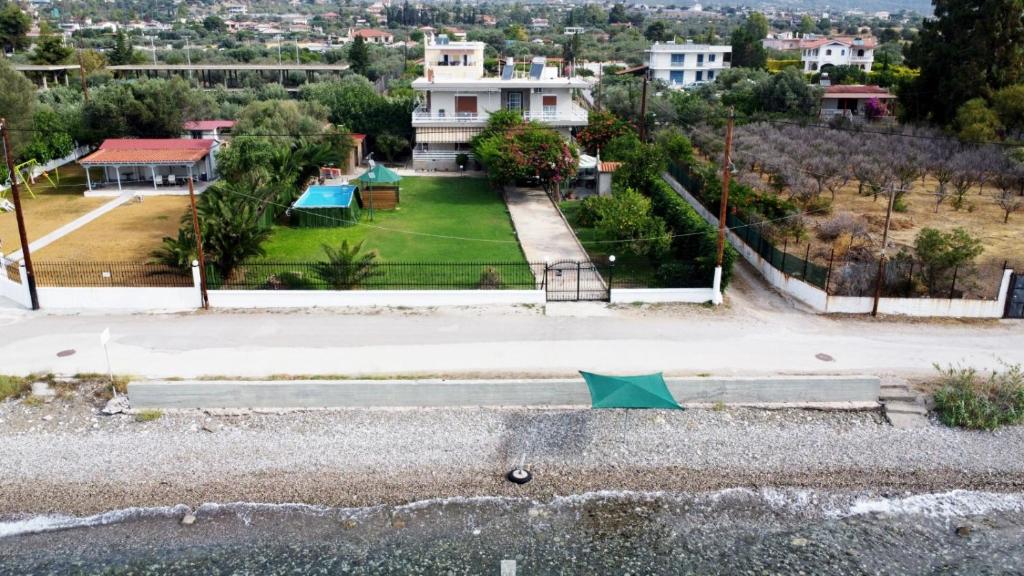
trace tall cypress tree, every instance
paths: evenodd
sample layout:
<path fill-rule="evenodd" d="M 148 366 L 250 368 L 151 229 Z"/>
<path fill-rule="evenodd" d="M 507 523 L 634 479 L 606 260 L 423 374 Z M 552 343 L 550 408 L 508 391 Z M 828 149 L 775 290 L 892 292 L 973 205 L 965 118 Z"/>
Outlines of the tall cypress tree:
<path fill-rule="evenodd" d="M 909 119 L 928 120 L 947 125 L 954 119 L 958 108 L 967 101 L 977 97 L 989 97 L 997 89 L 1024 81 L 1024 0 L 933 0 L 934 17 L 924 22 L 919 37 L 906 51 L 908 65 L 920 68 L 920 76 L 900 91 L 901 103 Z"/>
<path fill-rule="evenodd" d="M 365 76 L 366 74 L 369 62 L 369 54 L 368 49 L 362 36 L 356 36 L 350 48 L 348 58 L 351 70 L 357 73 Z"/>

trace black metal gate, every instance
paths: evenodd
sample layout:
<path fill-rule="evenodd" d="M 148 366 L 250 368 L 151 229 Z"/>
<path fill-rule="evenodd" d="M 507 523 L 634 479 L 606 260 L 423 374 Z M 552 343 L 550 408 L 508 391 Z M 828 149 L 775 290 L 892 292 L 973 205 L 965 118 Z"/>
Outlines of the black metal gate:
<path fill-rule="evenodd" d="M 1011 276 L 1010 285 L 1005 314 L 1005 318 L 1013 318 L 1020 319 L 1024 318 L 1024 273 L 1016 273 Z"/>
<path fill-rule="evenodd" d="M 544 280 L 547 301 L 610 301 L 610 291 L 597 266 L 591 262 L 569 261 L 561 261 L 545 265 Z"/>

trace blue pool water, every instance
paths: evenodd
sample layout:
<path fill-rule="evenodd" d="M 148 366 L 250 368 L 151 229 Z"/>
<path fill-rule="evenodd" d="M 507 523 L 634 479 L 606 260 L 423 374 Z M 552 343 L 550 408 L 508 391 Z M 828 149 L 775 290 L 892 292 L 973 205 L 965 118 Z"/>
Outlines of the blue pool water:
<path fill-rule="evenodd" d="M 355 186 L 349 185 L 315 185 L 309 187 L 293 205 L 297 208 L 346 208 L 351 205 L 355 190 Z"/>

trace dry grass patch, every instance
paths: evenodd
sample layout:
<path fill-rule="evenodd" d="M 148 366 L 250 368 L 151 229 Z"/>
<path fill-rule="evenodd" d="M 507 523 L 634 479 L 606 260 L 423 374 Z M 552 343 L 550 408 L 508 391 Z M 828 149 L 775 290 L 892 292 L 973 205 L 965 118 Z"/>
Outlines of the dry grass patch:
<path fill-rule="evenodd" d="M 167 196 L 163 197 L 147 197 L 141 202 L 130 201 L 39 251 L 38 259 L 49 261 L 94 261 L 110 262 L 121 261 L 144 262 L 149 260 L 151 252 L 159 247 L 164 236 L 176 236 L 181 216 L 190 204 L 187 197 Z"/>
<path fill-rule="evenodd" d="M 35 197 L 22 187 L 21 196 L 28 237 L 30 242 L 34 241 L 110 201 L 110 198 L 87 198 L 82 195 L 85 189 L 84 175 L 79 166 L 60 168 L 61 177 L 57 188 L 44 179 L 40 179 L 32 187 Z M 21 248 L 15 213 L 0 212 L 0 239 L 5 253 L 9 253 Z"/>

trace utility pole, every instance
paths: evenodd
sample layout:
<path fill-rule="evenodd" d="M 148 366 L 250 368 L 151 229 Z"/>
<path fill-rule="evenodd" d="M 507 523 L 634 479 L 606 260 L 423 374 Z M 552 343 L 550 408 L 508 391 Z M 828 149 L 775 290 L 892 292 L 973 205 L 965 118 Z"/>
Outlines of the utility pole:
<path fill-rule="evenodd" d="M 185 35 L 186 43 L 186 53 L 188 68 L 189 66 L 188 75 L 191 83 L 192 77 L 192 71 L 191 67 L 192 65 L 190 55 L 190 41 L 189 36 Z"/>
<path fill-rule="evenodd" d="M 6 119 L 0 118 L 0 129 L 8 172 L 11 182 L 11 187 L 13 202 L 15 206 L 16 218 L 23 257 L 25 264 L 26 276 L 25 280 L 29 288 L 32 310 L 40 309 L 31 255 L 20 198 L 16 172 L 13 160 L 10 142 L 8 125 Z"/>
<path fill-rule="evenodd" d="M 720 269 L 723 263 L 726 232 L 727 206 L 728 202 L 731 172 L 731 153 L 734 119 L 734 110 L 730 108 L 727 120 L 725 147 L 723 162 L 722 187 L 721 193 L 718 236 L 717 257 L 716 262 Z"/>
<path fill-rule="evenodd" d="M 202 236 L 199 224 L 193 183 L 193 179 L 190 176 L 188 183 L 192 215 L 194 231 L 197 249 L 197 258 L 199 263 L 200 279 L 200 286 L 202 305 L 204 309 L 208 309 L 209 307 L 205 261 Z"/>
<path fill-rule="evenodd" d="M 84 102 L 87 104 L 89 103 L 89 96 L 88 87 L 81 48 L 79 46 L 78 55 L 77 53 L 78 59 L 80 74 L 81 85 L 83 93 Z"/>
<path fill-rule="evenodd" d="M 882 289 L 885 262 L 886 258 L 886 250 L 887 242 L 896 193 L 896 189 L 890 189 L 887 210 L 879 259 L 879 266 L 876 278 L 875 290 L 872 311 L 872 316 L 877 316 Z"/>
<path fill-rule="evenodd" d="M 646 113 L 647 97 L 648 75 L 648 71 L 644 70 L 643 77 L 642 92 L 640 110 L 640 120 L 639 133 L 641 142 L 646 143 Z"/>
<path fill-rule="evenodd" d="M 713 302 L 719 305 L 722 301 L 721 290 L 721 283 L 723 272 L 724 251 L 726 238 L 727 220 L 727 212 L 732 165 L 731 154 L 734 120 L 734 109 L 730 107 L 727 121 L 725 147 L 723 159 L 722 186 L 720 201 L 717 254 L 713 283 Z"/>

